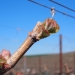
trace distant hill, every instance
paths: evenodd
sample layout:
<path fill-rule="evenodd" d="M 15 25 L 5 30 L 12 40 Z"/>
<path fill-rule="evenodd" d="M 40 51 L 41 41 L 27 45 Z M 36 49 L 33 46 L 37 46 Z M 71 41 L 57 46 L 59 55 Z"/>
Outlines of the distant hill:
<path fill-rule="evenodd" d="M 44 67 L 48 68 L 49 71 L 53 72 L 53 71 L 59 71 L 59 59 L 60 59 L 59 54 L 44 54 L 44 55 L 31 55 L 31 56 L 26 56 L 27 57 L 23 56 L 16 65 L 16 66 L 13 68 L 15 71 L 21 71 L 22 70 L 23 72 L 24 68 L 29 68 L 29 69 L 32 69 L 35 68 L 36 69 L 39 70 L 40 66 L 41 66 L 41 71 Z M 74 52 L 66 53 L 63 54 L 63 70 L 64 70 L 64 64 L 67 63 L 68 65 L 71 68 L 71 67 L 74 68 L 74 65 L 75 63 L 74 63 Z M 24 58 L 26 58 L 24 59 Z M 25 59 L 26 59 L 26 60 Z M 24 61 L 25 60 L 25 61 Z"/>

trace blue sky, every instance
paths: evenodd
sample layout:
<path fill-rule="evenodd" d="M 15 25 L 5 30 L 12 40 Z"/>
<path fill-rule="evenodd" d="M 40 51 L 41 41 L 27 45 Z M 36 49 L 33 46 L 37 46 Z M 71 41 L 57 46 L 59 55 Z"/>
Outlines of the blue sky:
<path fill-rule="evenodd" d="M 30 32 L 34 27 L 38 21 L 39 21 L 43 22 L 46 18 L 51 17 L 50 10 L 46 8 L 40 6 L 28 1 L 29 0 L 0 0 L 0 52 L 3 48 L 4 49 L 10 50 L 12 54 L 19 48 L 27 37 L 28 36 L 28 32 Z M 69 17 L 63 15 L 57 12 L 56 13 L 54 19 L 56 20 L 60 27 L 59 33 L 58 31 L 56 34 L 53 34 L 50 36 L 37 42 L 27 51 L 26 55 L 45 54 L 59 53 L 59 35 L 62 34 L 63 38 L 63 52 L 70 52 L 75 50 L 75 19 L 73 19 Z M 34 0 L 40 3 L 44 4 L 50 7 L 56 7 L 54 8 L 60 11 L 65 12 L 70 15 L 75 16 L 75 13 L 66 9 L 46 0 Z M 68 0 L 68 2 L 64 0 L 54 0 L 73 9 L 75 9 L 75 0 Z"/>

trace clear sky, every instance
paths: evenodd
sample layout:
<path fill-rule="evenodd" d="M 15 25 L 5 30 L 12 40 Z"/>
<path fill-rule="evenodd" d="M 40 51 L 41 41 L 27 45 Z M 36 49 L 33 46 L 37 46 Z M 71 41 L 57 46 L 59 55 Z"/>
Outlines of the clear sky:
<path fill-rule="evenodd" d="M 30 32 L 34 27 L 38 21 L 41 21 L 42 22 L 47 18 L 51 17 L 50 10 L 46 8 L 40 6 L 28 1 L 29 0 L 0 0 L 0 52 L 3 48 L 4 49 L 10 50 L 12 54 L 19 48 L 27 37 L 28 36 L 28 32 Z M 60 27 L 59 33 L 58 31 L 56 34 L 53 34 L 50 36 L 37 42 L 27 51 L 26 55 L 45 54 L 59 53 L 59 35 L 62 34 L 63 38 L 63 52 L 68 52 L 75 51 L 75 19 L 73 19 L 69 17 L 63 15 L 57 12 L 56 13 L 54 19 L 56 20 Z M 75 16 L 75 13 L 66 9 L 55 4 L 47 0 L 34 0 L 40 3 L 44 4 L 50 7 L 56 7 L 54 8 L 60 11 L 65 12 L 70 15 Z M 75 9 L 75 0 L 54 0 L 73 9 Z"/>

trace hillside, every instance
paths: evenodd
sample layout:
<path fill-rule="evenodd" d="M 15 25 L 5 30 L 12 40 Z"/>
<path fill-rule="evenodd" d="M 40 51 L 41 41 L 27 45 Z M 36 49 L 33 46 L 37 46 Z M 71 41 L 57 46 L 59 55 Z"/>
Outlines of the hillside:
<path fill-rule="evenodd" d="M 24 72 L 25 70 L 24 69 L 31 69 L 32 70 L 32 69 L 36 69 L 37 71 L 42 71 L 45 68 L 48 69 L 51 72 L 59 71 L 59 54 L 45 54 L 45 55 L 34 55 L 33 56 L 31 55 L 31 56 L 26 56 L 27 57 L 23 56 L 16 65 L 13 69 L 14 71 L 23 71 Z M 71 67 L 74 68 L 74 52 L 67 53 L 63 54 L 63 70 L 64 70 L 64 65 L 66 62 L 71 69 Z M 24 59 L 24 58 L 26 58 Z M 24 61 L 25 60 L 25 61 Z"/>

